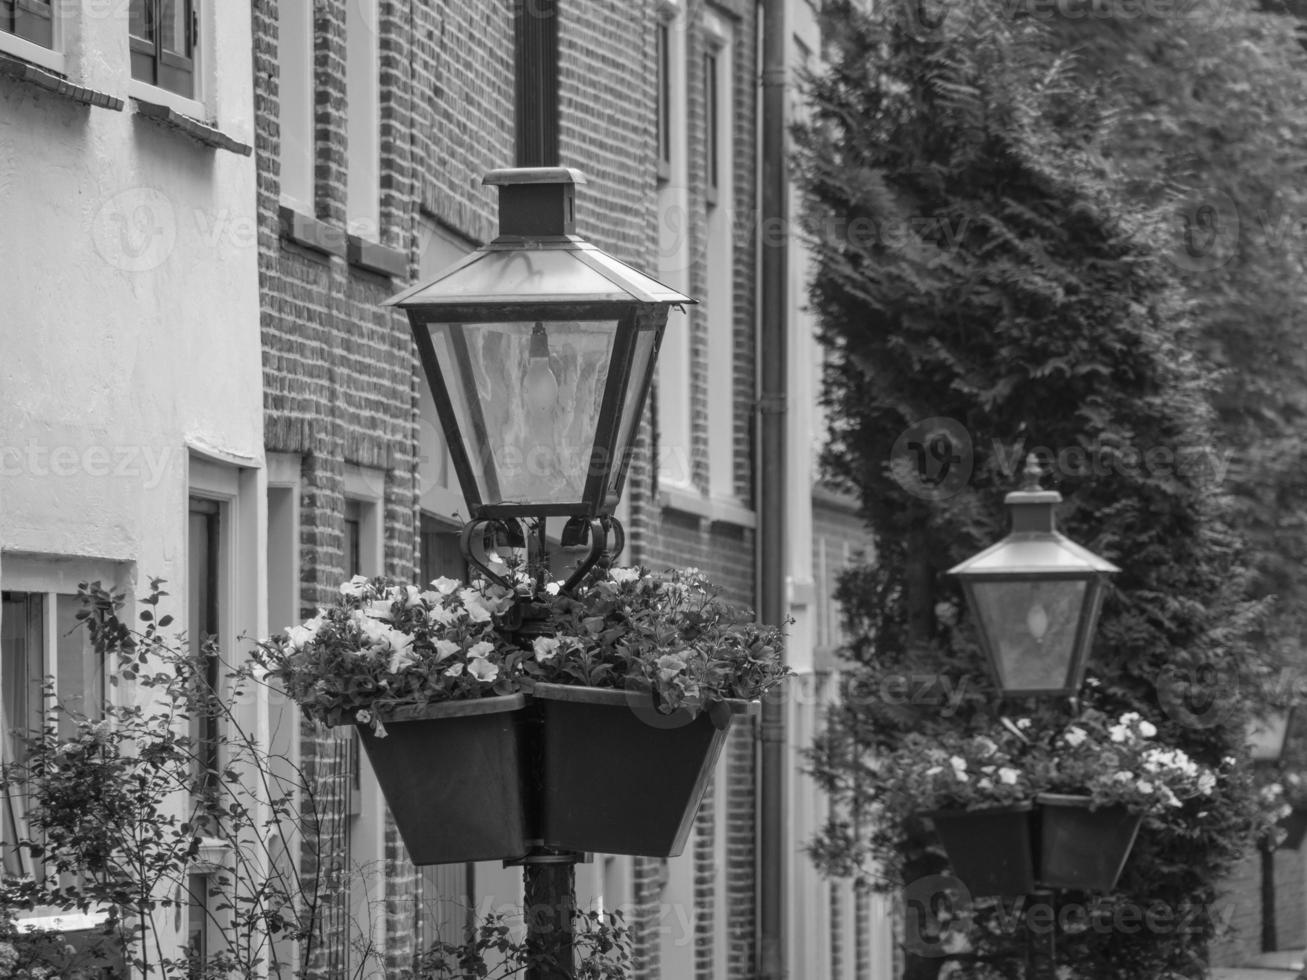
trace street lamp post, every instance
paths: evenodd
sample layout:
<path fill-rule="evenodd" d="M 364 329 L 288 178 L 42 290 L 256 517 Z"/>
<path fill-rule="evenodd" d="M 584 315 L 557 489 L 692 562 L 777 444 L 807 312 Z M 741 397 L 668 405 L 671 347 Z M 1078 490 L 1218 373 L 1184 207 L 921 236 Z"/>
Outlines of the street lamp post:
<path fill-rule="evenodd" d="M 577 171 L 556 166 L 491 171 L 484 183 L 500 188 L 500 235 L 452 267 L 386 301 L 407 314 L 470 516 L 460 539 L 465 560 L 490 578 L 526 595 L 516 611 L 522 631 L 532 629 L 530 600 L 544 585 L 548 518 L 564 519 L 560 544 L 589 548 L 562 588 L 570 589 L 597 563 L 620 552 L 625 534 L 612 512 L 620 497 L 670 308 L 695 302 L 617 260 L 575 234 L 575 188 L 585 180 Z M 572 976 L 572 923 L 576 853 L 546 849 L 538 843 L 523 859 L 528 948 L 537 959 L 531 980 Z M 489 557 L 495 542 L 505 541 L 524 550 L 535 581 L 522 586 Z"/>
<path fill-rule="evenodd" d="M 1011 531 L 1005 538 L 948 571 L 960 578 L 998 689 L 1006 696 L 1065 696 L 1074 699 L 1080 687 L 1097 623 L 1107 577 L 1120 569 L 1057 532 L 1055 525 L 1055 509 L 1062 499 L 1058 492 L 1041 490 L 1039 461 L 1033 454 L 1026 459 L 1024 486 L 1004 497 L 1011 516 Z M 1032 895 L 1027 917 L 1027 976 L 1033 980 L 1053 980 L 1056 974 L 1056 939 L 1051 891 L 1041 890 Z M 1047 907 L 1045 928 L 1036 929 L 1031 912 Z"/>
<path fill-rule="evenodd" d="M 1252 761 L 1255 765 L 1273 767 L 1282 760 L 1296 711 L 1292 708 L 1287 711 L 1276 711 L 1254 719 L 1249 723 L 1246 735 Z M 1261 841 L 1260 854 L 1261 894 L 1261 943 L 1263 952 L 1275 951 L 1278 946 L 1277 911 L 1275 880 L 1275 854 L 1277 849 L 1275 839 Z"/>

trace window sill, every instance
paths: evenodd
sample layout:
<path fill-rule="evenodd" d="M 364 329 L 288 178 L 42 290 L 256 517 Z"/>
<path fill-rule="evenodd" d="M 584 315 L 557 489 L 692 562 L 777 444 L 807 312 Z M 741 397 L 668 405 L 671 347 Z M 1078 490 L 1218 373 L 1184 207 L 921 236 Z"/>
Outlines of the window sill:
<path fill-rule="evenodd" d="M 408 258 L 403 252 L 364 239 L 350 233 L 347 237 L 347 260 L 351 265 L 395 279 L 406 279 L 408 271 Z"/>
<path fill-rule="evenodd" d="M 152 102 L 137 96 L 132 96 L 136 115 L 166 127 L 175 129 L 202 144 L 218 149 L 224 149 L 242 156 L 251 156 L 252 147 L 229 136 L 211 124 L 181 113 L 171 106 L 158 102 Z"/>
<path fill-rule="evenodd" d="M 757 527 L 757 516 L 754 511 L 736 501 L 723 498 L 707 497 L 693 491 L 671 488 L 661 488 L 658 495 L 659 505 L 664 509 L 696 516 L 711 523 L 723 523 L 753 529 Z"/>
<path fill-rule="evenodd" d="M 66 933 L 101 928 L 109 919 L 110 914 L 108 909 L 96 909 L 82 913 L 78 913 L 38 906 L 29 914 L 25 913 L 15 917 L 14 924 L 19 933 L 48 932 Z"/>
<path fill-rule="evenodd" d="M 120 111 L 125 107 L 122 99 L 71 83 L 61 75 L 51 70 L 0 50 L 0 75 L 8 77 L 37 86 L 42 89 L 80 104 Z"/>
<path fill-rule="evenodd" d="M 282 204 L 279 209 L 280 236 L 284 239 L 325 255 L 347 258 L 347 235 L 343 230 Z"/>
<path fill-rule="evenodd" d="M 0 53 L 44 69 L 56 75 L 63 77 L 67 75 L 66 58 L 61 51 L 46 47 L 10 33 L 0 31 Z"/>

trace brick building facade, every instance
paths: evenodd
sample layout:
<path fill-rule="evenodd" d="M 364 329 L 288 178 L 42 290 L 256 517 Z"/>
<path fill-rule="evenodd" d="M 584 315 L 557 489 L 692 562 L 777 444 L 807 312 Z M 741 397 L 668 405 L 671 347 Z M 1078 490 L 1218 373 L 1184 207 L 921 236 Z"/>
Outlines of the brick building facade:
<path fill-rule="evenodd" d="M 513 164 L 513 18 L 505 0 L 254 0 L 260 290 L 264 355 L 264 424 L 269 476 L 269 621 L 274 629 L 311 613 L 354 573 L 409 577 L 461 572 L 454 538 L 462 506 L 404 321 L 380 303 L 410 281 L 430 276 L 494 234 L 496 195 L 479 180 L 489 170 Z M 758 6 L 751 0 L 568 0 L 559 12 L 560 163 L 587 176 L 578 193 L 577 231 L 608 252 L 701 300 L 671 321 L 620 515 L 628 528 L 627 563 L 700 567 L 735 600 L 753 604 L 756 594 L 755 425 Z M 460 935 L 469 913 L 520 906 L 520 873 L 492 865 L 411 867 L 352 738 L 304 726 L 297 750 L 317 796 L 319 821 L 302 854 L 302 874 L 327 899 L 318 934 L 302 965 L 311 977 L 403 975 L 417 947 L 437 936 Z M 734 729 L 683 856 L 669 860 L 596 856 L 577 870 L 578 902 L 628 910 L 639 977 L 745 978 L 757 975 L 757 729 L 752 722 Z M 869 906 L 842 886 L 820 885 L 800 868 L 795 879 L 814 892 L 789 897 L 795 925 L 808 904 L 818 910 L 820 941 L 805 951 L 804 976 L 870 977 Z M 804 680 L 814 699 L 789 712 L 799 723 L 793 765 L 832 687 L 829 664 Z M 801 833 L 815 825 L 816 810 L 794 833 L 791 865 L 803 866 Z M 857 535 L 856 519 L 837 511 L 838 535 Z M 796 774 L 790 797 L 812 799 Z"/>

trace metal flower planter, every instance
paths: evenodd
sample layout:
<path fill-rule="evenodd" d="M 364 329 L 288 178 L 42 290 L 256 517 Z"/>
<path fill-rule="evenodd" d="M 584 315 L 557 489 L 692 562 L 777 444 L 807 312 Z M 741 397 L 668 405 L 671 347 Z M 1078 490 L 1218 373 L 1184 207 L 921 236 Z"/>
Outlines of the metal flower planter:
<path fill-rule="evenodd" d="M 1089 797 L 1041 793 L 1036 799 L 1040 817 L 1040 848 L 1039 879 L 1044 886 L 1091 891 L 1110 891 L 1114 889 L 1135 841 L 1142 817 L 1121 806 L 1109 806 L 1091 810 Z"/>
<path fill-rule="evenodd" d="M 379 739 L 368 726 L 359 726 L 360 735 L 383 793 L 414 864 L 423 865 L 519 857 L 528 852 L 528 829 L 532 821 L 531 798 L 524 792 L 532 712 L 526 697 L 521 694 L 398 709 L 382 716 L 388 735 Z"/>
<path fill-rule="evenodd" d="M 953 873 L 967 888 L 973 896 L 1020 895 L 1033 891 L 1035 884 L 1032 841 L 1033 812 L 1029 803 L 1014 806 L 971 810 L 935 810 L 927 813 L 948 856 Z"/>
<path fill-rule="evenodd" d="M 532 694 L 540 717 L 542 758 L 536 789 L 540 795 L 540 833 L 545 846 L 570 850 L 659 857 L 678 856 L 684 848 L 695 816 L 734 717 L 755 711 L 757 702 L 731 701 L 694 717 L 684 711 L 665 716 L 657 712 L 648 693 L 546 684 L 537 684 Z"/>

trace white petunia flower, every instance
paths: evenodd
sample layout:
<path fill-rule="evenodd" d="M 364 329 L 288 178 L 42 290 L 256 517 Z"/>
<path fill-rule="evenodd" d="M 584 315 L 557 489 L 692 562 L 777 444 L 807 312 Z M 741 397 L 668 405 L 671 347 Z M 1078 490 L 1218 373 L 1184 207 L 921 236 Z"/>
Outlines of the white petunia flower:
<path fill-rule="evenodd" d="M 431 587 L 442 596 L 447 596 L 452 594 L 461 588 L 462 583 L 455 579 L 445 577 L 441 577 L 430 582 Z"/>
<path fill-rule="evenodd" d="M 1010 767 L 1005 767 L 1000 769 L 998 774 L 1002 783 L 1006 785 L 1015 785 L 1020 775 L 1020 771 Z"/>
<path fill-rule="evenodd" d="M 467 669 L 469 674 L 481 681 L 489 683 L 496 679 L 499 673 L 499 666 L 491 663 L 486 658 L 474 657 L 468 661 Z"/>
<path fill-rule="evenodd" d="M 1082 729 L 1078 727 L 1072 727 L 1064 734 L 1064 738 L 1067 743 L 1073 747 L 1080 745 L 1087 737 L 1087 733 Z"/>
<path fill-rule="evenodd" d="M 637 581 L 640 576 L 639 570 L 635 568 L 612 568 L 609 572 L 610 578 L 617 583 L 622 584 Z"/>
<path fill-rule="evenodd" d="M 553 659 L 558 654 L 560 647 L 559 641 L 552 637 L 536 637 L 533 642 L 533 648 L 535 659 L 539 662 L 544 663 Z"/>
<path fill-rule="evenodd" d="M 456 643 L 443 639 L 439 639 L 433 643 L 436 654 L 435 661 L 438 663 L 457 653 L 462 648 Z"/>

